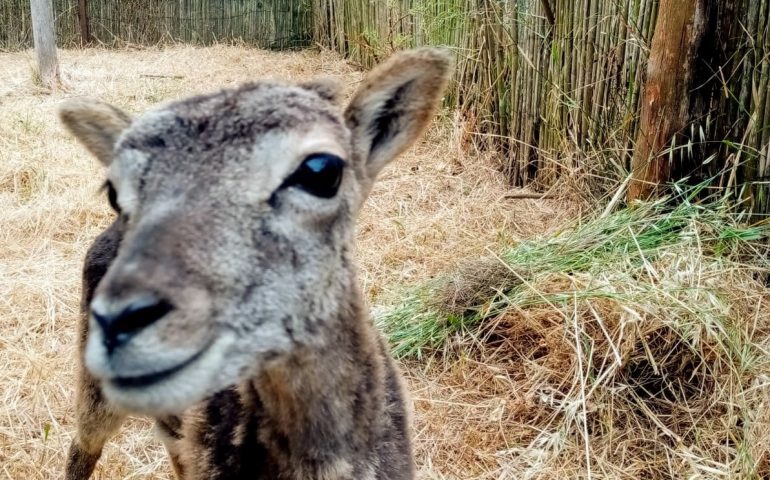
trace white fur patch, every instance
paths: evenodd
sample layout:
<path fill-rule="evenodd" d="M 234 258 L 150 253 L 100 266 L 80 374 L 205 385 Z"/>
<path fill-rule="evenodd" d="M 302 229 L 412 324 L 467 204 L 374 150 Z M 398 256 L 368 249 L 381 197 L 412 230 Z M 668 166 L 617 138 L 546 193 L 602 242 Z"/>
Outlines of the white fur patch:
<path fill-rule="evenodd" d="M 142 412 L 155 415 L 166 414 L 178 414 L 199 401 L 214 390 L 222 387 L 216 379 L 224 368 L 226 354 L 235 340 L 235 335 L 229 332 L 222 332 L 201 356 L 185 367 L 168 378 L 151 385 L 137 388 L 118 386 L 106 379 L 102 383 L 103 392 L 109 401 L 129 411 Z M 86 356 L 86 365 L 93 374 L 101 373 L 100 360 L 104 359 L 92 345 L 92 339 L 97 342 L 99 335 L 89 335 L 89 346 Z"/>
<path fill-rule="evenodd" d="M 117 202 L 121 210 L 130 216 L 135 213 L 138 206 L 138 198 L 135 184 L 136 178 L 144 167 L 148 160 L 148 154 L 137 150 L 124 150 L 116 160 L 110 166 L 108 173 L 108 178 L 117 192 Z"/>
<path fill-rule="evenodd" d="M 295 480 L 305 480 L 311 478 L 322 480 L 353 480 L 353 467 L 351 463 L 344 459 L 338 459 L 327 465 L 321 465 L 312 471 L 308 471 L 298 468 L 294 473 Z M 360 480 L 366 480 L 366 477 Z"/>

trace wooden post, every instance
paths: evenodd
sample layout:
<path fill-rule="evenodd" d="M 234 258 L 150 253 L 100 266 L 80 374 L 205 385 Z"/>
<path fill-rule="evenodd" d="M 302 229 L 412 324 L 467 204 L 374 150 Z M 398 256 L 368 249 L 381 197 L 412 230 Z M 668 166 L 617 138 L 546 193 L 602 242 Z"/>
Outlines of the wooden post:
<path fill-rule="evenodd" d="M 668 155 L 660 155 L 670 144 L 672 137 L 686 127 L 690 121 L 690 93 L 695 83 L 694 73 L 700 44 L 707 30 L 707 0 L 661 0 L 647 68 L 647 76 L 642 95 L 639 131 L 632 160 L 632 178 L 628 192 L 628 201 L 648 198 L 655 194 L 660 184 L 669 180 L 671 169 Z"/>
<path fill-rule="evenodd" d="M 57 56 L 56 45 L 53 10 L 51 0 L 30 0 L 34 44 L 37 60 L 39 79 L 43 86 L 54 89 L 60 85 L 60 80 L 59 65 Z"/>
<path fill-rule="evenodd" d="M 91 44 L 91 38 L 89 26 L 88 13 L 88 9 L 87 0 L 78 0 L 78 16 L 79 26 L 81 37 L 81 46 L 85 46 Z"/>

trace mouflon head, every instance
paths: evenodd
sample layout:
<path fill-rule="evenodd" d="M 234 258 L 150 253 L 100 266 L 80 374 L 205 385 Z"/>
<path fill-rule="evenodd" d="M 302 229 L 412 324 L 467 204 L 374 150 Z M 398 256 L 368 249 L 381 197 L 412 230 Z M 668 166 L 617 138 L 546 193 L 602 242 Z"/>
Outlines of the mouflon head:
<path fill-rule="evenodd" d="M 74 99 L 60 107 L 62 123 L 107 167 L 106 189 L 123 234 L 118 253 L 92 296 L 85 367 L 100 380 L 107 399 L 127 409 L 151 413 L 178 412 L 208 395 L 253 376 L 262 364 L 302 348 L 322 348 L 338 340 L 339 318 L 345 318 L 357 301 L 352 246 L 356 217 L 380 170 L 419 137 L 434 115 L 447 83 L 452 63 L 446 50 L 427 48 L 399 53 L 369 73 L 345 109 L 338 107 L 339 88 L 326 80 L 293 85 L 258 81 L 237 88 L 169 103 L 133 118 L 117 108 L 94 100 Z"/>

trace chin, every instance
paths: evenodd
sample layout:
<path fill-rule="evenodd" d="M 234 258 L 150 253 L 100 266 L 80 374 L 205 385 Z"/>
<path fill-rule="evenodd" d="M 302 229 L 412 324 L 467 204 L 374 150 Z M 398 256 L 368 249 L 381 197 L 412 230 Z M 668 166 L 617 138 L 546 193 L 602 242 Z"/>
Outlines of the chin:
<path fill-rule="evenodd" d="M 226 362 L 226 354 L 235 340 L 230 335 L 223 335 L 200 352 L 178 365 L 163 371 L 141 376 L 126 377 L 101 377 L 102 391 L 109 403 L 129 412 L 141 413 L 155 416 L 182 413 L 188 408 L 203 400 L 208 396 L 228 386 Z"/>

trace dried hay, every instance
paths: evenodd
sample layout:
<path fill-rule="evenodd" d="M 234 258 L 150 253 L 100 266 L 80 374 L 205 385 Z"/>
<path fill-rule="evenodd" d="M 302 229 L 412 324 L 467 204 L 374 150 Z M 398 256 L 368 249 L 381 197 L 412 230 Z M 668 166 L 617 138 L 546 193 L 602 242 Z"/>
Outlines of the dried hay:
<path fill-rule="evenodd" d="M 465 450 L 452 452 L 449 459 L 477 455 L 475 478 L 768 478 L 770 434 L 770 296 L 765 285 L 770 269 L 766 224 L 750 227 L 739 224 L 725 203 L 694 204 L 683 194 L 673 209 L 662 201 L 602 216 L 549 237 L 512 246 L 495 256 L 500 269 L 489 257 L 417 288 L 399 305 L 378 317 L 394 342 L 394 351 L 407 357 L 428 357 L 432 368 L 423 373 L 446 388 L 453 380 L 459 385 L 439 395 L 453 399 L 445 405 L 422 406 L 434 415 L 451 419 L 465 412 L 464 421 L 448 421 L 435 426 L 423 424 L 422 440 L 452 436 Z"/>

